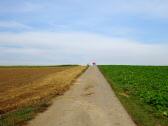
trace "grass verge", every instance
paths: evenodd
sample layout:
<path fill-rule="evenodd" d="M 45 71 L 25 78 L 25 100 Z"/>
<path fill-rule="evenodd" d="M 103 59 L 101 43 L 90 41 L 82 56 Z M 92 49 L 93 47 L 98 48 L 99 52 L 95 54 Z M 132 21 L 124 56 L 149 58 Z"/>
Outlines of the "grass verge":
<path fill-rule="evenodd" d="M 27 121 L 28 121 L 34 118 L 37 113 L 45 111 L 50 104 L 49 101 L 44 101 L 46 102 L 36 104 L 36 105 L 29 106 L 21 108 L 18 109 L 7 113 L 0 116 L 0 126 L 18 126 L 25 125 Z"/>

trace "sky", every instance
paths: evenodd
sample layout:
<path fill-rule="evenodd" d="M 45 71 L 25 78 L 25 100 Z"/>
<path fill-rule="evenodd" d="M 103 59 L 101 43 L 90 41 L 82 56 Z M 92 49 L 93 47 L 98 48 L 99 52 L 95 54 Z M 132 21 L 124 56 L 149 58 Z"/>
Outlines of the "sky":
<path fill-rule="evenodd" d="M 0 65 L 44 65 L 67 64 L 86 64 L 94 61 L 99 64 L 119 64 L 142 65 L 168 65 L 168 0 L 0 0 Z"/>

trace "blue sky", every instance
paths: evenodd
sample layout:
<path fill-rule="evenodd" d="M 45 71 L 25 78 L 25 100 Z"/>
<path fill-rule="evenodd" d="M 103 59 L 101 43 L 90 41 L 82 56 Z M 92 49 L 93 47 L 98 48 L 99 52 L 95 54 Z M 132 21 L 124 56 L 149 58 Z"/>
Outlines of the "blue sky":
<path fill-rule="evenodd" d="M 62 64 L 75 63 L 84 64 L 95 61 L 101 64 L 116 64 L 161 65 L 168 65 L 168 43 L 168 0 L 143 0 L 139 1 L 131 0 L 14 0 L 0 0 L 0 51 L 1 49 L 0 58 L 0 64 L 3 65 L 36 64 L 34 65 L 43 64 Z"/>

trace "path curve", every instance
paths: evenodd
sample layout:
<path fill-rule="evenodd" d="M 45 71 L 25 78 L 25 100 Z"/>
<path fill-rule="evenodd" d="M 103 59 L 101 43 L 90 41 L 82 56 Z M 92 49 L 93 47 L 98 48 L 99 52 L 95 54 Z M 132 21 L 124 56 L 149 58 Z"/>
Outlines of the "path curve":
<path fill-rule="evenodd" d="M 47 108 L 49 109 L 43 113 L 39 114 L 34 120 L 30 121 L 28 125 L 31 126 L 136 126 L 135 124 L 127 113 L 115 95 L 110 86 L 105 79 L 96 66 L 92 67 L 89 67 L 86 71 L 82 76 L 78 78 L 74 85 L 63 95 L 55 98 L 51 107 Z"/>

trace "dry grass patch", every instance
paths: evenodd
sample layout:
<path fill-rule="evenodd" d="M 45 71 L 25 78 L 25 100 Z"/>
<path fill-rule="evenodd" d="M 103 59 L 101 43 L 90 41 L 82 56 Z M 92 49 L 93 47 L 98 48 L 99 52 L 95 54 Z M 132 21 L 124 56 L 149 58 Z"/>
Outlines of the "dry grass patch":
<path fill-rule="evenodd" d="M 52 96 L 58 95 L 63 93 L 66 89 L 67 90 L 72 82 L 86 67 L 80 66 L 71 67 L 67 67 L 39 68 L 0 68 L 0 109 L 1 113 L 3 113 L 30 105 L 36 104 L 37 103 Z"/>

